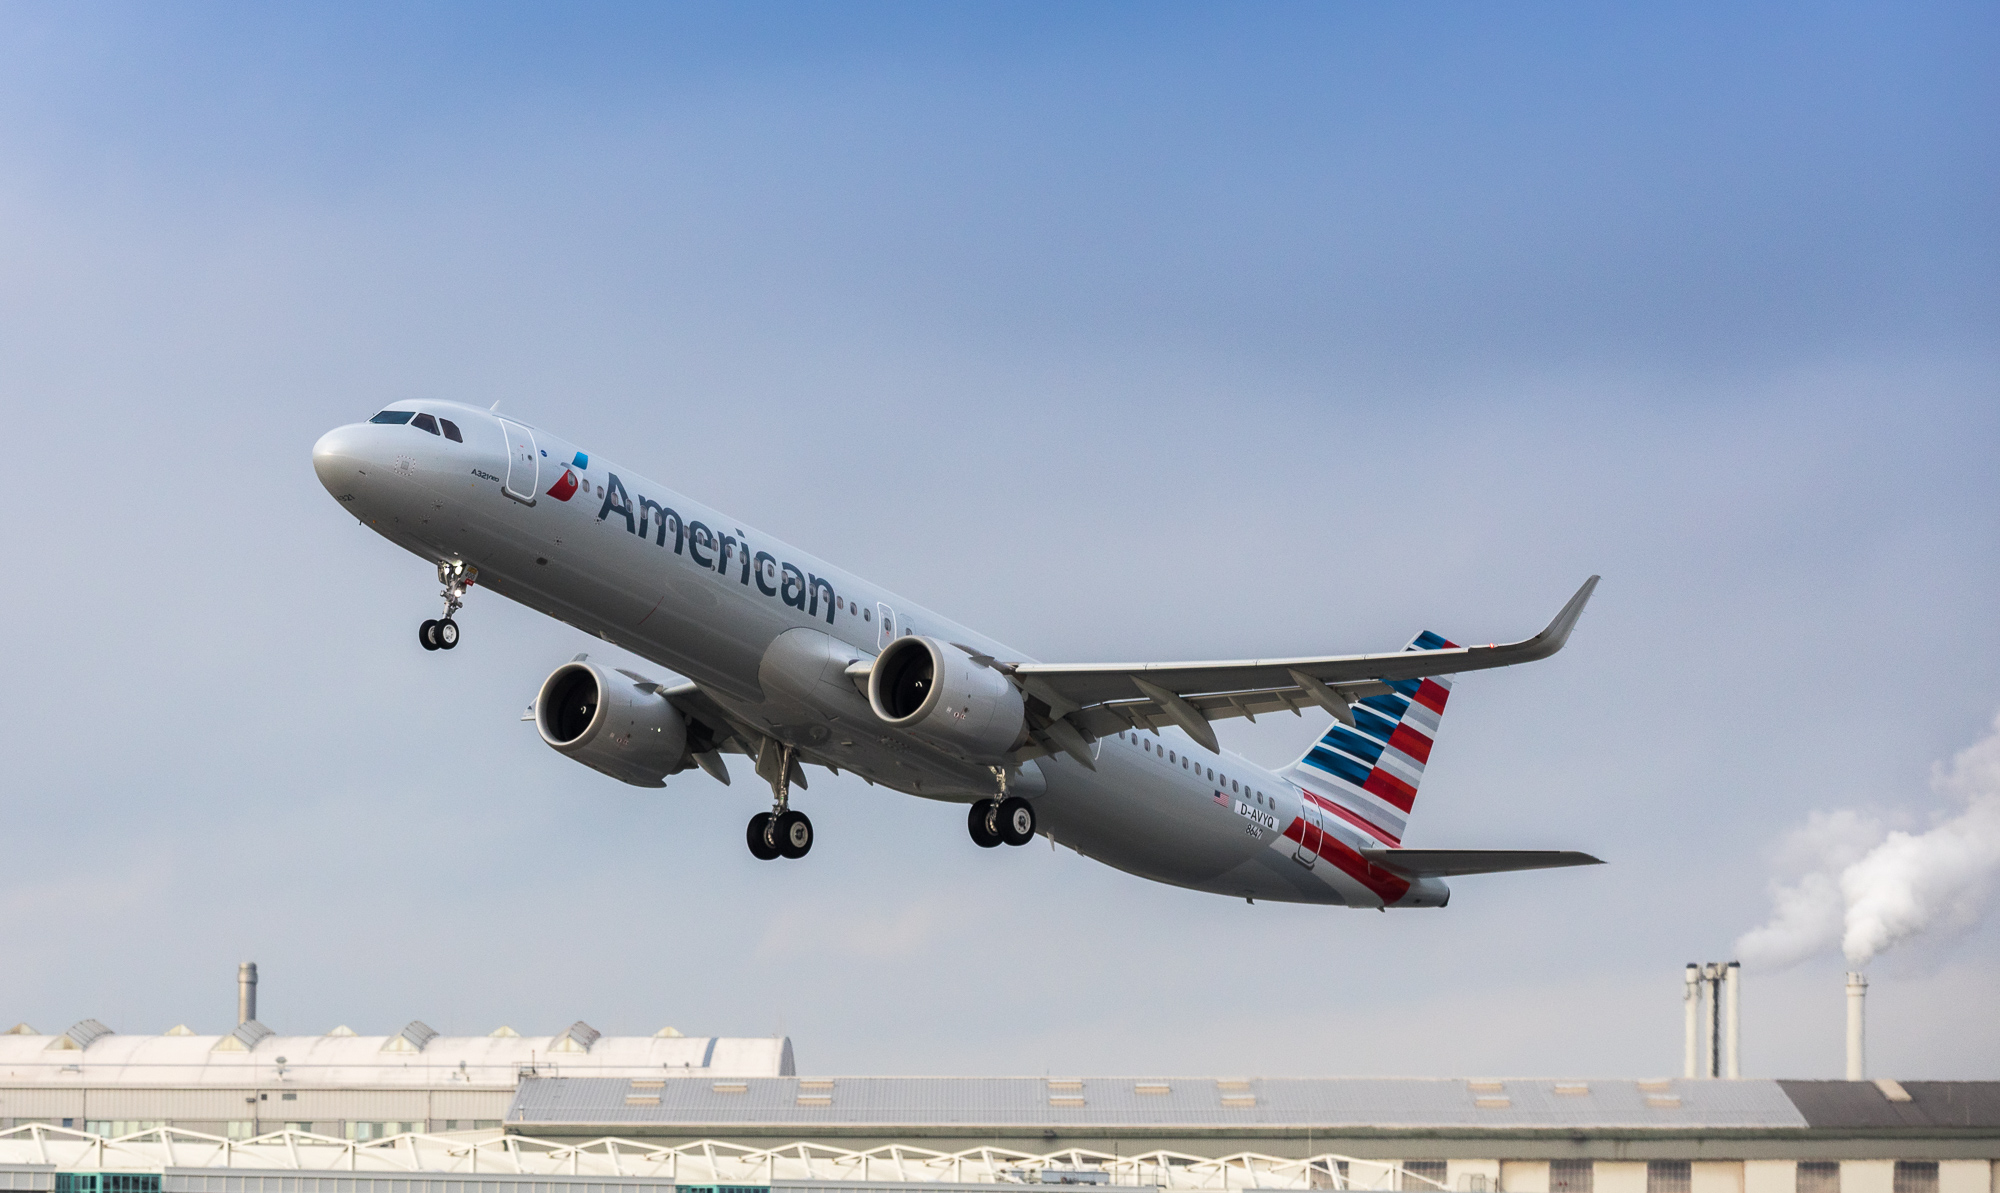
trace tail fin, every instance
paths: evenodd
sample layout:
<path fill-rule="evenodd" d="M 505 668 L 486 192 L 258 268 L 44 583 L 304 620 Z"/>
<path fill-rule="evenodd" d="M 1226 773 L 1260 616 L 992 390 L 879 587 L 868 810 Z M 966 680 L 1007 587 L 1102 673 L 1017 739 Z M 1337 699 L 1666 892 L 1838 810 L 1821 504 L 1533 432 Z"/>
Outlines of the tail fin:
<path fill-rule="evenodd" d="M 1353 728 L 1337 722 L 1282 774 L 1317 796 L 1337 816 L 1399 848 L 1452 685 L 1452 676 L 1390 682 L 1393 694 L 1368 697 L 1352 707 Z M 1456 646 L 1439 635 L 1427 631 L 1412 641 L 1405 650 L 1438 650 Z"/>

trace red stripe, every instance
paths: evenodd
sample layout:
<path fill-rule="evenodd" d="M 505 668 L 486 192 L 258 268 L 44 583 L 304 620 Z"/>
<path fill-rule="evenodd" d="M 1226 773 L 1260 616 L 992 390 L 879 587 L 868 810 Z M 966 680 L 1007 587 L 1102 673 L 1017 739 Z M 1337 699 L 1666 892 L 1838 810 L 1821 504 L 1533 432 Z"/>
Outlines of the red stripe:
<path fill-rule="evenodd" d="M 1370 774 L 1368 780 L 1363 785 L 1363 790 L 1375 795 L 1405 813 L 1409 813 L 1414 802 L 1415 788 L 1378 765 Z"/>
<path fill-rule="evenodd" d="M 1438 714 L 1442 714 L 1449 696 L 1449 689 L 1429 679 L 1424 679 L 1412 699 Z"/>
<path fill-rule="evenodd" d="M 1409 890 L 1412 883 L 1390 871 L 1370 863 L 1356 851 L 1337 841 L 1331 841 L 1332 850 L 1320 855 L 1333 863 L 1382 899 L 1384 905 L 1399 901 Z"/>
<path fill-rule="evenodd" d="M 1393 834 L 1369 821 L 1355 812 L 1339 804 L 1307 792 L 1306 797 L 1323 809 L 1332 813 L 1374 836 L 1386 841 L 1393 847 L 1400 847 L 1400 839 Z"/>
<path fill-rule="evenodd" d="M 1387 743 L 1389 747 L 1400 751 L 1419 763 L 1427 765 L 1429 753 L 1432 747 L 1432 740 L 1408 724 L 1404 723 L 1398 725 Z"/>

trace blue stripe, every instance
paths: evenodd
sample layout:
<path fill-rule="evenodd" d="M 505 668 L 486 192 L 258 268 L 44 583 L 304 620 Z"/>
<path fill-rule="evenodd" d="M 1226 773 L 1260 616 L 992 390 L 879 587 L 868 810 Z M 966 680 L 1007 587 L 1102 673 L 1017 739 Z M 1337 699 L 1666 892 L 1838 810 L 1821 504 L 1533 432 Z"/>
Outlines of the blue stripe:
<path fill-rule="evenodd" d="M 1369 769 L 1339 753 L 1316 745 L 1308 754 L 1306 761 L 1317 768 L 1344 779 L 1358 787 L 1362 786 L 1367 781 Z"/>
<path fill-rule="evenodd" d="M 1385 742 L 1393 735 L 1397 725 L 1397 721 L 1385 720 L 1364 708 L 1352 710 L 1356 720 L 1357 728 Z"/>
<path fill-rule="evenodd" d="M 1412 649 L 1429 650 L 1441 649 L 1449 645 L 1448 640 L 1430 631 L 1426 631 L 1419 635 L 1412 645 Z"/>
<path fill-rule="evenodd" d="M 1321 747 L 1331 746 L 1365 760 L 1371 765 L 1378 760 L 1385 745 L 1335 724 L 1321 740 Z"/>
<path fill-rule="evenodd" d="M 1418 679 L 1383 681 L 1394 690 L 1407 697 L 1413 696 L 1422 681 Z"/>
<path fill-rule="evenodd" d="M 1396 721 L 1400 721 L 1409 707 L 1409 701 L 1396 696 L 1385 695 L 1367 698 L 1361 701 L 1361 705 L 1380 711 Z M 1414 690 L 1416 685 L 1412 684 L 1410 689 Z"/>

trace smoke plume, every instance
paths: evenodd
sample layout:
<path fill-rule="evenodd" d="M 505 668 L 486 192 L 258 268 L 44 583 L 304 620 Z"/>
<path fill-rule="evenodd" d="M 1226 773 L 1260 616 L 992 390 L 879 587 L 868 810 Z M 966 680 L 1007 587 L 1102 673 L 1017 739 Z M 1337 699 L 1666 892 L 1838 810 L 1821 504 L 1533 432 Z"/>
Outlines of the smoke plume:
<path fill-rule="evenodd" d="M 1932 788 L 1948 802 L 1927 832 L 1886 831 L 1878 821 L 1854 811 L 1816 812 L 1784 839 L 1779 851 L 1779 878 L 1772 881 L 1773 914 L 1767 923 L 1740 936 L 1736 953 L 1747 965 L 1785 967 L 1837 945 L 1857 968 L 1897 943 L 1932 928 L 1966 928 L 1979 919 L 2000 873 L 2000 717 L 1992 733 L 1933 771 Z"/>

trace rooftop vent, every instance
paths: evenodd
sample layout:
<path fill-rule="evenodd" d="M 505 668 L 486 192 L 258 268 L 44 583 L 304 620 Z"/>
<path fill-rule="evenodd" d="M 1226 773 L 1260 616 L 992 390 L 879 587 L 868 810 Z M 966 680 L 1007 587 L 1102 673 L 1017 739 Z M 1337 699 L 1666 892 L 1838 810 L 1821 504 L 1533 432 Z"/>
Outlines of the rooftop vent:
<path fill-rule="evenodd" d="M 1137 1095 L 1163 1096 L 1171 1094 L 1171 1086 L 1163 1082 L 1150 1083 L 1143 1082 L 1135 1084 L 1134 1091 Z"/>
<path fill-rule="evenodd" d="M 334 1037 L 343 1038 L 354 1037 L 358 1034 L 351 1027 L 344 1025 L 339 1025 L 325 1034 L 329 1037 Z"/>
<path fill-rule="evenodd" d="M 388 1038 L 381 1050 L 385 1052 L 421 1052 L 428 1043 L 440 1034 L 421 1021 L 411 1021 L 397 1034 Z"/>
<path fill-rule="evenodd" d="M 551 1039 L 550 1052 L 587 1052 L 602 1033 L 580 1020 Z"/>
<path fill-rule="evenodd" d="M 85 1050 L 94 1041 L 108 1034 L 113 1034 L 111 1029 L 94 1019 L 86 1019 L 75 1024 L 62 1035 L 57 1037 L 47 1046 L 47 1050 Z"/>
<path fill-rule="evenodd" d="M 22 1022 L 0 1034 L 26 1036 L 33 1036 L 41 1034 L 26 1023 Z"/>
<path fill-rule="evenodd" d="M 162 1033 L 166 1036 L 175 1037 L 184 1037 L 193 1036 L 195 1033 L 186 1024 L 179 1024 Z"/>
<path fill-rule="evenodd" d="M 672 1026 L 666 1026 L 655 1033 L 656 1038 L 681 1038 L 684 1034 Z"/>
<path fill-rule="evenodd" d="M 519 1038 L 519 1033 L 510 1026 L 503 1025 L 489 1034 L 490 1038 Z"/>
<path fill-rule="evenodd" d="M 230 1034 L 222 1037 L 211 1050 L 219 1052 L 245 1052 L 253 1050 L 261 1041 L 276 1035 L 274 1031 L 253 1018 L 241 1024 Z"/>

